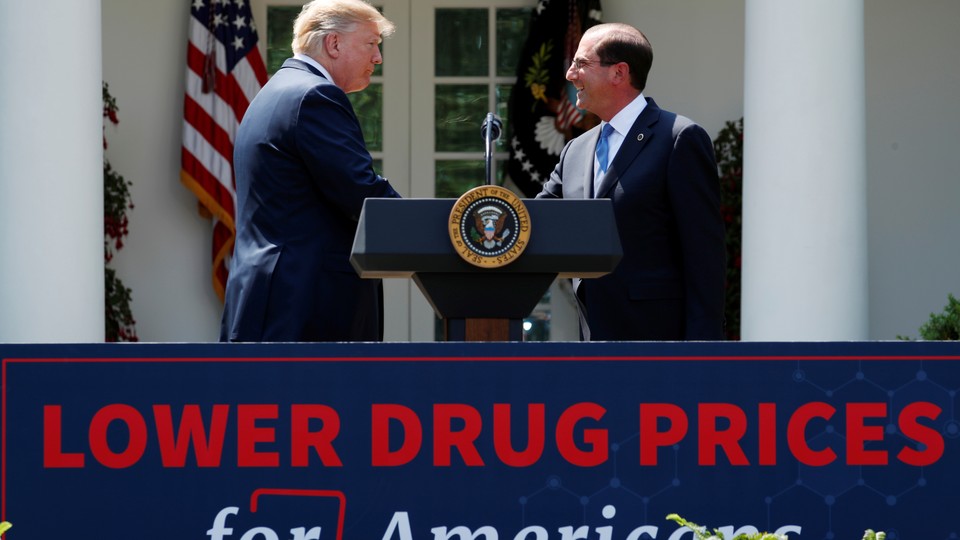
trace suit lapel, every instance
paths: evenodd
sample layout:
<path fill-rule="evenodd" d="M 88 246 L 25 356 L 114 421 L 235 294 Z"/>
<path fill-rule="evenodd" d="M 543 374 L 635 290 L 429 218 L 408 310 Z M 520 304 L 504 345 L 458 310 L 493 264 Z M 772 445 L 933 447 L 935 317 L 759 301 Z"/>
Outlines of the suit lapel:
<path fill-rule="evenodd" d="M 619 182 L 621 174 L 626 172 L 630 166 L 653 136 L 653 127 L 660 118 L 660 110 L 652 98 L 647 98 L 647 104 L 630 129 L 608 169 L 601 182 L 595 198 L 607 197 L 614 186 Z"/>
<path fill-rule="evenodd" d="M 594 159 L 596 146 L 599 140 L 600 130 L 599 124 L 588 132 L 589 136 L 589 140 L 586 148 L 590 150 L 586 159 L 581 160 L 582 166 L 580 173 L 582 177 L 583 193 L 583 198 L 595 198 L 594 190 Z"/>

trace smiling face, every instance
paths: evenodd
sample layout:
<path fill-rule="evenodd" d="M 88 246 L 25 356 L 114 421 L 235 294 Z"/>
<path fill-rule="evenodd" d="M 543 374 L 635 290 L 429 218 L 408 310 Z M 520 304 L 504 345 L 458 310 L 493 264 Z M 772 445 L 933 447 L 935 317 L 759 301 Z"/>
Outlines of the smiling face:
<path fill-rule="evenodd" d="M 370 83 L 370 79 L 376 65 L 382 63 L 382 56 L 380 50 L 381 38 L 378 25 L 374 22 L 365 21 L 358 23 L 352 32 L 338 32 L 326 37 L 331 41 L 327 44 L 329 56 L 333 59 L 330 71 L 335 83 L 346 93 L 356 92 L 365 89 Z"/>
<path fill-rule="evenodd" d="M 566 79 L 570 81 L 578 91 L 576 104 L 578 108 L 587 110 L 597 115 L 604 120 L 609 120 L 617 111 L 609 111 L 611 105 L 608 94 L 612 66 L 603 64 L 595 52 L 595 48 L 600 36 L 596 33 L 587 32 L 582 38 L 572 63 L 566 73 Z"/>

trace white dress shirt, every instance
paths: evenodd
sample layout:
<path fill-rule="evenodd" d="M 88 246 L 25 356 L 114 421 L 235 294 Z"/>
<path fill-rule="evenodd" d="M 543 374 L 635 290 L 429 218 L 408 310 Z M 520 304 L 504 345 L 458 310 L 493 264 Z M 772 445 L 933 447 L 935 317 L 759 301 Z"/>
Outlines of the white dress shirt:
<path fill-rule="evenodd" d="M 609 171 L 612 163 L 628 132 L 647 105 L 644 95 L 641 93 L 630 103 L 616 114 L 609 123 L 613 126 L 613 130 L 608 137 L 608 156 L 607 171 Z M 597 192 L 602 179 L 605 174 L 600 173 L 599 163 L 595 154 L 594 165 L 594 192 Z M 603 124 L 601 123 L 601 131 Z"/>

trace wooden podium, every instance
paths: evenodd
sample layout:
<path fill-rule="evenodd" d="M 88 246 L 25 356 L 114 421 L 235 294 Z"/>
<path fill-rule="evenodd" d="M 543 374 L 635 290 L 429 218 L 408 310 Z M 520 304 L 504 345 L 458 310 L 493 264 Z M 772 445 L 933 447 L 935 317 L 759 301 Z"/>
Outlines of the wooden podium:
<path fill-rule="evenodd" d="M 591 278 L 605 275 L 614 269 L 623 255 L 610 199 L 578 200 L 523 199 L 530 216 L 531 233 L 527 247 L 515 261 L 497 268 L 479 268 L 468 263 L 454 251 L 447 224 L 456 199 L 367 199 L 363 207 L 351 255 L 351 263 L 362 278 L 412 278 L 444 323 L 445 341 L 522 341 L 522 319 L 529 315 L 556 278 Z"/>

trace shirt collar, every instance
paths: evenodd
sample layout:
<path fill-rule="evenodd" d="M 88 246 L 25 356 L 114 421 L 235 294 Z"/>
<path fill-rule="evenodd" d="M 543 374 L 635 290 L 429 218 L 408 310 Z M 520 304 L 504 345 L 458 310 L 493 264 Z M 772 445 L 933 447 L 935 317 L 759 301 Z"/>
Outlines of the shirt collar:
<path fill-rule="evenodd" d="M 293 58 L 304 62 L 314 67 L 320 71 L 322 75 L 330 81 L 336 84 L 334 80 L 328 71 L 321 64 L 311 57 L 307 55 L 300 53 L 295 53 Z"/>
<path fill-rule="evenodd" d="M 647 102 L 642 91 L 634 100 L 616 114 L 609 123 L 611 124 L 616 132 L 624 137 L 628 132 L 647 105 Z"/>

